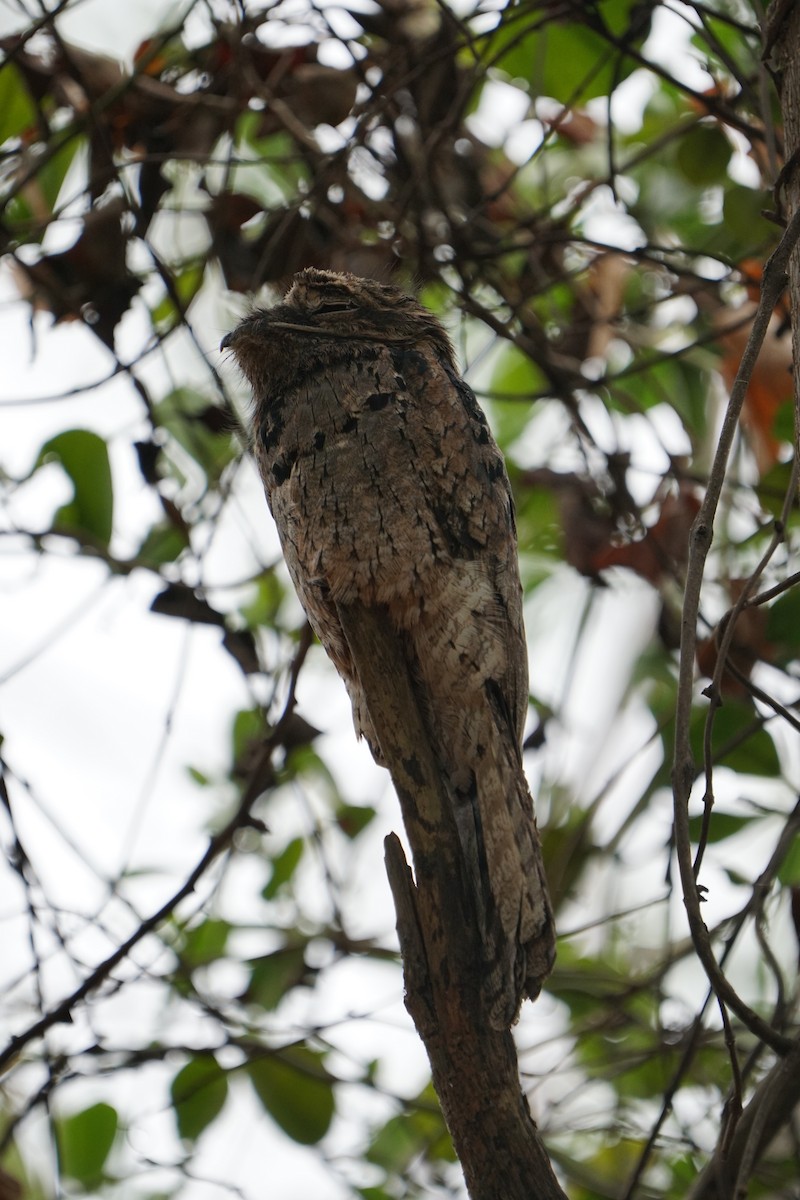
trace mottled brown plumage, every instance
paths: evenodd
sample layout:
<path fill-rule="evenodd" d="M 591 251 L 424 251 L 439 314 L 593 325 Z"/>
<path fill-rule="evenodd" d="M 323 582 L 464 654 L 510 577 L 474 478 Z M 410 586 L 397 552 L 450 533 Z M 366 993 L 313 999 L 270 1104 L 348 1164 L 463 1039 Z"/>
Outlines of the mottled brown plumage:
<path fill-rule="evenodd" d="M 348 688 L 356 726 L 380 762 L 381 730 L 373 728 L 358 674 L 336 608 L 353 602 L 382 607 L 401 636 L 433 746 L 451 795 L 485 953 L 486 995 L 492 1025 L 507 1026 L 515 1017 L 523 994 L 536 995 L 553 962 L 553 928 L 532 804 L 522 770 L 520 745 L 527 708 L 527 669 L 513 504 L 502 456 L 471 390 L 458 375 L 450 342 L 435 316 L 399 290 L 364 279 L 309 268 L 297 276 L 282 305 L 255 312 L 222 342 L 233 352 L 254 393 L 254 450 L 293 582 L 312 625 Z"/>

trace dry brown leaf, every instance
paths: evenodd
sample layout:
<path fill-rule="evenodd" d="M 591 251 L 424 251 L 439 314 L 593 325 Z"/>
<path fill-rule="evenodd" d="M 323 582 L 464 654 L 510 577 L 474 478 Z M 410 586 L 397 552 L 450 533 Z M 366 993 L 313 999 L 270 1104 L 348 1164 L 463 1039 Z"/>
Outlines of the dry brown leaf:
<path fill-rule="evenodd" d="M 638 541 L 604 548 L 593 559 L 594 569 L 598 571 L 614 566 L 620 566 L 632 570 L 656 587 L 666 580 L 673 580 L 679 575 L 688 558 L 688 543 L 691 526 L 700 508 L 700 500 L 693 490 L 684 487 L 677 493 L 672 493 L 665 498 L 657 520 Z"/>
<path fill-rule="evenodd" d="M 725 669 L 721 677 L 720 688 L 723 699 L 746 699 L 750 694 L 745 680 L 749 679 L 756 662 L 773 660 L 774 649 L 767 637 L 768 613 L 764 606 L 745 607 L 738 616 L 726 660 L 742 678 Z M 723 621 L 709 637 L 699 642 L 696 651 L 696 659 L 701 675 L 712 680 L 718 664 L 720 646 L 725 626 Z M 728 589 L 731 602 L 735 603 L 745 586 L 746 580 L 731 580 Z"/>
<path fill-rule="evenodd" d="M 778 308 L 772 316 L 744 401 L 741 422 L 761 475 L 765 474 L 779 459 L 783 442 L 774 434 L 775 422 L 779 409 L 793 398 L 792 358 L 791 335 L 785 313 Z M 719 370 L 729 391 L 733 386 L 750 332 L 757 305 L 753 300 L 736 309 L 725 309 L 715 316 L 714 323 L 720 334 L 717 340 L 723 352 Z"/>

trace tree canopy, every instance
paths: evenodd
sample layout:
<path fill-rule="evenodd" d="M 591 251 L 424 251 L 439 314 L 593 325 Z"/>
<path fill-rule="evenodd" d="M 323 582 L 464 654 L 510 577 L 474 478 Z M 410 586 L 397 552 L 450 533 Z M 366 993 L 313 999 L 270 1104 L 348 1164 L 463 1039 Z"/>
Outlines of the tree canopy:
<path fill-rule="evenodd" d="M 536 2 L 389 0 L 347 8 L 301 0 L 172 3 L 121 18 L 114 3 L 17 3 L 0 36 L 0 241 L 5 359 L 0 401 L 7 648 L 0 662 L 4 945 L 0 1196 L 194 1196 L 314 1195 L 374 1200 L 463 1194 L 460 1170 L 408 1016 L 380 841 L 400 820 L 386 777 L 353 740 L 345 698 L 295 600 L 249 454 L 246 389 L 217 347 L 254 295 L 274 299 L 306 265 L 350 271 L 405 285 L 444 320 L 506 456 L 515 494 L 531 662 L 531 704 L 526 756 L 560 934 L 555 973 L 515 1030 L 524 1088 L 562 1186 L 572 1200 L 792 1197 L 800 1170 L 796 975 L 800 918 L 800 587 L 791 310 L 800 297 L 795 259 L 800 97 L 796 14 L 777 0 Z"/>

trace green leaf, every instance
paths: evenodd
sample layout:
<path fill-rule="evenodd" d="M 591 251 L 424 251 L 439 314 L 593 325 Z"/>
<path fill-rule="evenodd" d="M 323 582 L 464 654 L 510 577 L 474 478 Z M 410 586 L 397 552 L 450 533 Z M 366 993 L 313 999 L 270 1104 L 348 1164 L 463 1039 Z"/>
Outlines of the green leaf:
<path fill-rule="evenodd" d="M 792 463 L 776 463 L 762 478 L 756 490 L 760 506 L 777 518 L 781 517 L 787 488 L 791 485 L 794 490 L 795 485 L 792 479 Z"/>
<path fill-rule="evenodd" d="M 366 806 L 346 804 L 340 804 L 336 811 L 336 824 L 348 838 L 354 839 L 371 823 L 376 814 L 376 810 L 370 806 Z"/>
<path fill-rule="evenodd" d="M 174 562 L 189 545 L 189 541 L 185 533 L 172 524 L 164 522 L 150 528 L 135 556 L 138 564 L 155 569 L 169 562 Z"/>
<path fill-rule="evenodd" d="M 733 147 L 717 124 L 711 125 L 702 124 L 685 133 L 678 143 L 676 161 L 680 170 L 691 183 L 703 186 L 722 181 L 733 151 Z"/>
<path fill-rule="evenodd" d="M 54 141 L 49 146 L 44 161 L 26 187 L 15 195 L 9 198 L 5 212 L 6 223 L 17 231 L 22 240 L 29 243 L 41 243 L 47 228 L 43 213 L 52 214 L 55 210 L 65 177 L 79 149 L 87 145 L 87 138 L 76 133 L 67 138 L 59 148 L 53 152 Z M 5 112 L 0 98 L 0 115 Z M 0 74 L 1 79 L 5 68 Z"/>
<path fill-rule="evenodd" d="M 676 87 L 662 79 L 645 106 L 641 119 L 641 126 L 623 137 L 621 143 L 636 147 L 646 143 L 657 142 L 673 130 L 677 122 L 686 117 L 689 111 L 685 95 Z"/>
<path fill-rule="evenodd" d="M 761 818 L 757 814 L 747 815 L 737 815 L 718 811 L 716 808 L 712 810 L 707 839 L 709 843 L 717 843 L 737 834 L 749 826 L 752 822 Z M 698 841 L 701 833 L 703 821 L 703 815 L 699 814 L 690 818 L 690 836 L 694 843 Z"/>
<path fill-rule="evenodd" d="M 278 611 L 285 596 L 285 589 L 275 571 L 265 570 L 253 583 L 253 592 L 249 600 L 238 609 L 248 628 L 253 629 L 266 626 L 274 626 Z"/>
<path fill-rule="evenodd" d="M 226 1075 L 213 1055 L 203 1055 L 191 1059 L 174 1078 L 170 1089 L 179 1135 L 187 1140 L 195 1140 L 216 1117 L 224 1106 L 228 1092 L 228 1084 Z"/>
<path fill-rule="evenodd" d="M 593 1190 L 589 1195 L 593 1200 L 597 1197 L 606 1196 L 620 1178 L 627 1178 L 641 1161 L 644 1148 L 644 1142 L 632 1138 L 616 1137 L 608 1144 L 600 1146 L 581 1162 L 583 1177 L 592 1180 Z M 587 1193 L 583 1192 L 584 1200 L 589 1200 Z"/>
<path fill-rule="evenodd" d="M 726 239 L 721 248 L 715 245 L 715 249 L 723 248 L 736 260 L 749 255 L 757 255 L 759 250 L 771 247 L 776 239 L 775 226 L 762 215 L 774 209 L 772 193 L 731 183 L 726 188 L 723 203 L 723 219 L 722 226 Z"/>
<path fill-rule="evenodd" d="M 21 72 L 13 62 L 8 62 L 0 70 L 0 144 L 28 129 L 36 123 L 36 110 Z"/>
<path fill-rule="evenodd" d="M 778 871 L 778 878 L 785 886 L 800 886 L 800 837 L 795 837 Z"/>
<path fill-rule="evenodd" d="M 737 887 L 752 887 L 752 880 L 740 872 L 731 868 L 723 867 L 723 872 L 733 885 Z"/>
<path fill-rule="evenodd" d="M 544 556 L 550 560 L 562 558 L 564 540 L 561 520 L 556 497 L 550 488 L 527 486 L 515 488 L 517 529 L 520 552 L 525 556 Z M 527 590 L 529 581 L 529 564 L 524 559 L 521 565 Z"/>
<path fill-rule="evenodd" d="M 691 350 L 684 357 L 663 359 L 644 369 L 629 369 L 617 379 L 610 382 L 612 398 L 618 397 L 618 407 L 624 410 L 634 408 L 648 409 L 659 404 L 667 404 L 675 410 L 689 433 L 698 436 L 705 432 L 710 405 L 709 392 L 710 373 L 691 361 Z"/>
<path fill-rule="evenodd" d="M 771 607 L 768 612 L 766 637 L 768 642 L 795 649 L 800 648 L 800 588 L 794 586 L 790 591 L 779 597 Z"/>
<path fill-rule="evenodd" d="M 760 723 L 754 710 L 745 704 L 727 700 L 717 711 L 714 718 L 712 747 L 713 761 L 737 772 L 769 777 L 776 777 L 781 769 L 774 742 L 767 729 Z M 691 740 L 692 752 L 699 769 L 703 761 L 703 740 L 708 710 L 706 706 L 694 708 L 691 723 Z"/>
<path fill-rule="evenodd" d="M 613 1079 L 616 1090 L 622 1096 L 643 1099 L 660 1097 L 671 1074 L 671 1060 L 674 1050 L 663 1042 L 653 1027 L 654 1021 L 652 995 L 630 995 L 623 982 L 614 1010 L 613 1023 L 608 1028 L 588 1033 L 580 1039 L 580 1045 L 576 1047 L 579 1060 L 591 1076 L 609 1081 Z"/>
<path fill-rule="evenodd" d="M 715 6 L 721 14 L 721 19 L 715 19 L 711 14 L 711 5 L 704 19 L 702 32 L 698 32 L 690 39 L 690 43 L 706 61 L 703 65 L 713 79 L 718 82 L 723 79 L 738 82 L 745 78 L 754 78 L 759 68 L 759 56 L 758 39 L 743 37 L 735 23 L 727 20 L 725 10 L 732 13 L 734 9 L 729 2 Z M 751 3 L 742 11 L 752 12 L 755 6 Z"/>
<path fill-rule="evenodd" d="M 522 399 L 517 400 L 490 400 L 485 406 L 492 429 L 499 445 L 505 450 L 523 433 L 530 421 L 532 413 L 530 404 Z"/>
<path fill-rule="evenodd" d="M 250 163 L 242 161 L 235 174 L 235 185 L 238 190 L 248 193 L 259 199 L 269 199 L 272 208 L 276 200 L 276 192 L 288 200 L 296 196 L 298 187 L 309 178 L 309 173 L 290 134 L 283 131 L 264 137 L 258 135 L 263 122 L 262 113 L 246 109 L 236 122 L 235 137 L 237 147 L 243 151 L 242 160 L 249 158 L 254 153 L 257 161 Z M 270 170 L 263 170 L 266 164 Z"/>
<path fill-rule="evenodd" d="M 267 735 L 267 726 L 262 709 L 254 708 L 237 712 L 234 718 L 232 733 L 232 755 L 234 763 L 239 763 L 246 760 L 254 745 L 262 744 Z"/>
<path fill-rule="evenodd" d="M 185 940 L 180 952 L 182 962 L 190 969 L 215 961 L 223 955 L 231 927 L 227 921 L 209 918 L 185 933 Z"/>
<path fill-rule="evenodd" d="M 367 1159 L 393 1172 L 404 1172 L 412 1160 L 426 1149 L 424 1143 L 406 1115 L 390 1119 L 376 1134 L 366 1154 Z"/>
<path fill-rule="evenodd" d="M 530 358 L 512 345 L 503 349 L 491 379 L 490 398 L 486 406 L 493 430 L 500 445 L 505 449 L 523 432 L 531 418 L 531 400 L 545 388 L 544 376 Z"/>
<path fill-rule="evenodd" d="M 304 839 L 296 838 L 290 841 L 281 853 L 272 860 L 272 873 L 270 879 L 262 892 L 263 897 L 268 900 L 273 899 L 281 888 L 291 881 L 294 872 L 302 857 L 304 850 Z"/>
<path fill-rule="evenodd" d="M 94 1190 L 102 1180 L 103 1168 L 115 1138 L 118 1126 L 118 1115 L 116 1110 L 108 1104 L 98 1103 L 57 1123 L 60 1167 L 63 1174 L 80 1182 L 86 1191 Z"/>
<path fill-rule="evenodd" d="M 339 802 L 339 793 L 335 778 L 326 764 L 311 745 L 306 744 L 293 747 L 287 757 L 284 768 L 285 778 L 292 778 L 302 777 L 314 780 L 328 795 L 332 801 Z"/>
<path fill-rule="evenodd" d="M 200 787 L 209 787 L 212 781 L 210 776 L 196 767 L 190 765 L 185 768 L 190 779 Z"/>
<path fill-rule="evenodd" d="M 288 946 L 252 961 L 250 980 L 244 994 L 245 1001 L 256 1004 L 268 1011 L 273 1011 L 289 990 L 297 986 L 310 985 L 313 981 L 313 971 L 306 965 L 304 946 Z"/>
<path fill-rule="evenodd" d="M 675 1160 L 669 1164 L 675 1189 L 674 1195 L 688 1194 L 691 1186 L 697 1179 L 701 1168 L 700 1156 L 693 1157 L 688 1153 L 686 1156 Z"/>
<path fill-rule="evenodd" d="M 86 135 L 76 134 L 67 139 L 36 173 L 36 181 L 50 211 L 54 211 L 67 173 L 79 150 L 87 149 L 88 141 Z"/>
<path fill-rule="evenodd" d="M 682 240 L 690 245 L 708 241 L 708 224 L 701 217 L 698 207 L 703 191 L 689 182 L 685 175 L 677 171 L 667 153 L 657 161 L 638 164 L 631 172 L 640 189 L 638 201 L 630 207 L 632 214 L 648 235 L 655 236 L 666 227 L 679 232 Z"/>
<path fill-rule="evenodd" d="M 317 1143 L 327 1132 L 335 1110 L 334 1096 L 330 1077 L 324 1066 L 322 1055 L 303 1046 L 295 1045 L 254 1060 L 247 1064 L 247 1073 L 264 1108 L 289 1137 L 300 1144 L 309 1145 Z"/>
<path fill-rule="evenodd" d="M 794 426 L 795 418 L 793 397 L 789 394 L 778 408 L 772 423 L 772 430 L 777 440 L 791 444 L 794 439 Z M 791 385 L 787 376 L 787 389 L 791 390 Z"/>
<path fill-rule="evenodd" d="M 113 521 L 113 498 L 112 479 L 107 445 L 103 439 L 95 433 L 87 430 L 76 429 L 64 432 L 51 439 L 43 446 L 37 461 L 37 467 L 49 461 L 58 461 L 75 487 L 73 499 L 56 513 L 53 526 L 66 532 L 81 531 L 89 534 L 106 546 L 111 536 Z"/>
<path fill-rule="evenodd" d="M 522 21 L 505 18 L 490 38 L 490 53 L 494 59 L 500 51 L 496 64 L 512 78 L 520 78 L 528 82 L 536 95 L 545 95 L 570 105 L 583 105 L 590 99 L 605 95 L 631 72 L 635 63 L 620 53 L 600 32 L 577 20 L 542 22 L 538 10 L 534 18 L 536 27 L 525 35 Z M 621 36 L 625 36 L 639 0 L 600 0 L 595 6 L 600 26 L 604 25 Z M 638 36 L 627 38 L 632 48 L 640 44 L 647 32 L 643 27 Z M 514 16 L 520 10 L 509 9 Z"/>
<path fill-rule="evenodd" d="M 175 298 L 170 294 L 165 294 L 151 311 L 151 321 L 158 332 L 165 333 L 181 322 L 188 307 L 202 285 L 205 269 L 205 261 L 192 264 L 174 277 Z"/>
<path fill-rule="evenodd" d="M 448 1162 L 455 1162 L 455 1152 L 432 1085 L 428 1085 L 416 1099 L 403 1113 L 391 1118 L 375 1134 L 365 1156 L 368 1160 L 391 1172 L 404 1173 L 415 1158 L 423 1158 L 429 1161 L 442 1160 Z"/>
<path fill-rule="evenodd" d="M 178 387 L 166 395 L 153 409 L 158 422 L 206 473 L 210 482 L 217 482 L 224 468 L 236 457 L 237 449 L 233 436 L 233 425 L 225 413 L 205 393 L 189 387 Z"/>

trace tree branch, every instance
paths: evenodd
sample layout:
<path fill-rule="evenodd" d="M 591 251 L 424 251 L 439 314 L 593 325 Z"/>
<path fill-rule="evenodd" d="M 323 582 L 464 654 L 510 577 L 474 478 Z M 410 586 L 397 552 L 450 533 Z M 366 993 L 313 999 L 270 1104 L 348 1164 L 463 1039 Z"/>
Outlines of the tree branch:
<path fill-rule="evenodd" d="M 237 810 L 223 828 L 211 838 L 208 847 L 179 889 L 156 911 L 141 922 L 130 936 L 110 955 L 93 969 L 76 989 L 22 1032 L 12 1038 L 0 1053 L 0 1071 L 13 1062 L 29 1043 L 42 1036 L 55 1025 L 71 1021 L 73 1010 L 89 995 L 109 979 L 113 971 L 147 935 L 151 933 L 170 916 L 181 902 L 192 893 L 200 880 L 220 855 L 228 849 L 237 830 L 254 822 L 249 812 L 263 790 L 264 770 L 276 748 L 281 745 L 289 719 L 294 709 L 297 675 L 311 645 L 310 633 L 302 637 L 290 669 L 289 691 L 282 714 L 263 746 Z"/>
<path fill-rule="evenodd" d="M 404 962 L 406 1004 L 426 1048 L 442 1110 L 458 1154 L 472 1200 L 565 1200 L 520 1086 L 516 1051 L 511 1032 L 490 1029 L 481 1003 L 481 946 L 451 807 L 420 708 L 400 639 L 380 611 L 354 605 L 339 607 L 339 617 L 359 671 L 374 726 L 397 791 L 414 860 L 415 880 L 406 862 L 399 840 L 392 834 L 386 841 L 386 864 L 397 912 L 397 926 Z"/>
<path fill-rule="evenodd" d="M 792 1043 L 789 1053 L 777 1062 L 758 1085 L 745 1108 L 727 1147 L 718 1146 L 714 1156 L 696 1180 L 687 1196 L 687 1200 L 733 1200 L 746 1195 L 746 1182 L 759 1159 L 800 1101 L 800 1040 Z"/>
<path fill-rule="evenodd" d="M 681 627 L 680 665 L 676 717 L 673 787 L 676 850 L 689 926 L 698 955 L 716 995 L 733 1010 L 743 1023 L 775 1050 L 785 1054 L 793 1043 L 775 1030 L 744 1002 L 720 970 L 701 911 L 701 899 L 694 871 L 690 840 L 688 806 L 696 771 L 690 740 L 697 625 L 705 563 L 712 543 L 714 520 L 726 474 L 728 462 L 743 403 L 773 310 L 785 286 L 785 276 L 790 257 L 800 235 L 800 212 L 796 212 L 776 249 L 765 266 L 761 297 L 725 414 L 705 496 L 691 531 Z"/>

